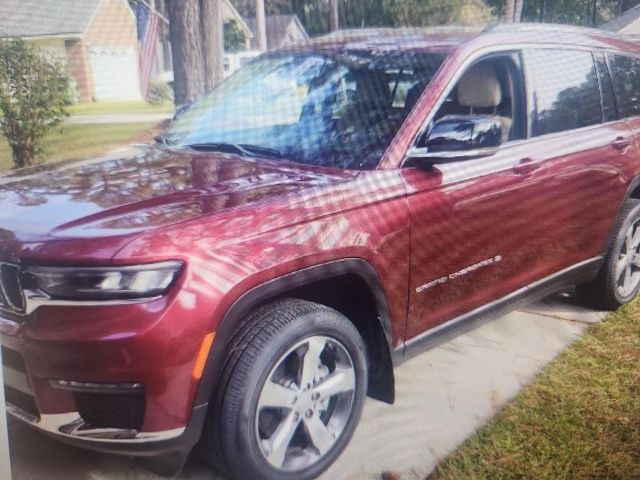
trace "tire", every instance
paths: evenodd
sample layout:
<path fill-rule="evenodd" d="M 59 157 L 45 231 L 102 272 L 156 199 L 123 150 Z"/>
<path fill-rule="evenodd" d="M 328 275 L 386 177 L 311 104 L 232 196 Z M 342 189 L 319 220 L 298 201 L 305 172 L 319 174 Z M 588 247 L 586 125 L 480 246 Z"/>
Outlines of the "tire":
<path fill-rule="evenodd" d="M 339 312 L 324 306 L 302 300 L 286 299 L 261 307 L 247 317 L 230 342 L 229 352 L 205 427 L 203 445 L 210 446 L 210 458 L 219 466 L 222 457 L 225 470 L 238 480 L 303 480 L 315 478 L 331 465 L 348 444 L 359 421 L 367 392 L 367 365 L 364 342 L 354 325 Z"/>
<path fill-rule="evenodd" d="M 615 310 L 632 300 L 638 293 L 640 289 L 640 230 L 640 202 L 633 200 L 627 200 L 623 206 L 613 231 L 613 237 L 601 268 L 595 279 L 577 287 L 578 294 L 586 304 L 595 308 L 606 310 Z"/>

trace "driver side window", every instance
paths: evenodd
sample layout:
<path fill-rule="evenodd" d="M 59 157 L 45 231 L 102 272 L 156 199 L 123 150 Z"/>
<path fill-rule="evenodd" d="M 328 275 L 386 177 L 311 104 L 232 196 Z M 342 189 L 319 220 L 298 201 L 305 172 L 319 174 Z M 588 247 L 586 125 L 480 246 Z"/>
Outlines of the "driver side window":
<path fill-rule="evenodd" d="M 434 117 L 432 124 L 448 116 L 463 117 L 497 117 L 501 126 L 501 144 L 511 141 L 526 138 L 525 103 L 524 84 L 520 66 L 520 59 L 518 53 L 506 53 L 486 57 L 473 64 L 463 73 Z"/>

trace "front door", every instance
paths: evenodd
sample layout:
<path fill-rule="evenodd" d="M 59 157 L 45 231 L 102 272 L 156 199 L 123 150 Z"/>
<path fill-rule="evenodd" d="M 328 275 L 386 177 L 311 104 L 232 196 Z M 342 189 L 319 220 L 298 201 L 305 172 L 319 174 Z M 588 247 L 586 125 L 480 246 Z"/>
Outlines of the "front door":
<path fill-rule="evenodd" d="M 408 202 L 411 218 L 411 244 L 410 303 L 406 334 L 407 340 L 432 327 L 501 297 L 538 277 L 542 267 L 541 260 L 548 245 L 536 215 L 543 201 L 540 195 L 546 175 L 544 165 L 532 157 L 526 141 L 525 92 L 519 52 L 509 52 L 480 59 L 464 73 L 436 114 L 434 120 L 453 114 L 497 115 L 503 119 L 504 133 L 503 143 L 497 152 L 490 157 L 440 164 L 430 170 L 406 168 L 401 171 L 408 191 Z"/>

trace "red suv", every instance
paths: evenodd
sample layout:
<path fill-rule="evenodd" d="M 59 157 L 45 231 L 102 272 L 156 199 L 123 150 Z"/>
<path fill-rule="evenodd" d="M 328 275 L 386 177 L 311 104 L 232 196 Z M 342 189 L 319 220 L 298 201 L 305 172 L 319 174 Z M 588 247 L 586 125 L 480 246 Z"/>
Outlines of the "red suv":
<path fill-rule="evenodd" d="M 640 287 L 640 46 L 601 31 L 523 25 L 496 27 L 483 32 L 377 31 L 350 32 L 265 54 L 236 73 L 211 94 L 181 112 L 157 145 L 135 158 L 67 166 L 28 177 L 5 176 L 0 185 L 0 325 L 8 412 L 60 440 L 82 447 L 145 457 L 150 468 L 169 475 L 178 472 L 195 443 L 213 464 L 238 479 L 312 479 L 326 469 L 345 447 L 357 425 L 366 395 L 392 404 L 394 398 L 393 365 L 417 350 L 455 334 L 490 313 L 574 284 L 590 303 L 612 310 L 633 298 Z"/>

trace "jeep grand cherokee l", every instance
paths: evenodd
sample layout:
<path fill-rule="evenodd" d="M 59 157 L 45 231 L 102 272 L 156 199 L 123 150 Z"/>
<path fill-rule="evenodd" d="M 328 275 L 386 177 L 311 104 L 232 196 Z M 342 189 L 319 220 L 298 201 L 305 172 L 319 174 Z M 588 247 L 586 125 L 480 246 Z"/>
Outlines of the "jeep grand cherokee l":
<path fill-rule="evenodd" d="M 169 475 L 177 473 L 195 443 L 212 464 L 238 479 L 312 479 L 326 469 L 343 450 L 356 428 L 366 395 L 392 404 L 394 397 L 393 364 L 501 309 L 575 284 L 583 298 L 600 307 L 613 309 L 634 298 L 640 287 L 640 45 L 600 31 L 523 25 L 496 27 L 484 32 L 354 31 L 262 55 L 181 114 L 156 146 L 136 157 L 61 167 L 25 178 L 5 177 L 0 186 L 0 325 L 8 412 L 50 435 L 77 446 L 144 457 L 151 468 Z"/>

